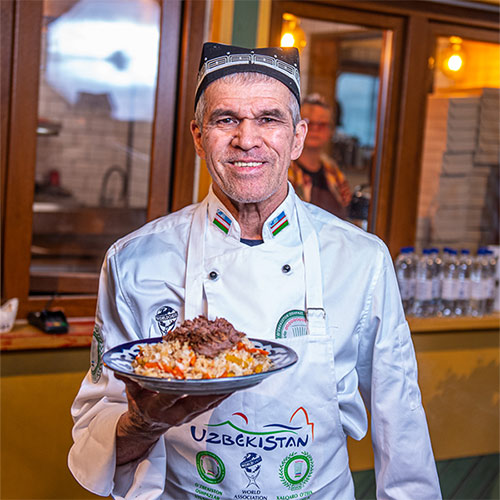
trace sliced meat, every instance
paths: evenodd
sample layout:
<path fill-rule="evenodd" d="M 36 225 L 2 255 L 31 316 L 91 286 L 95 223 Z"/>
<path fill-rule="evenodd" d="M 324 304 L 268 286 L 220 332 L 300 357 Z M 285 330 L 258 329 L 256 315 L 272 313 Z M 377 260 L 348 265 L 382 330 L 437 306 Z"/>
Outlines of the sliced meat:
<path fill-rule="evenodd" d="M 165 340 L 178 340 L 182 343 L 187 342 L 197 354 L 201 354 L 211 358 L 214 357 L 222 351 L 230 349 L 240 341 L 245 335 L 234 328 L 230 322 L 223 318 L 218 318 L 212 321 L 203 316 L 199 316 L 193 320 L 187 320 L 165 336 Z"/>

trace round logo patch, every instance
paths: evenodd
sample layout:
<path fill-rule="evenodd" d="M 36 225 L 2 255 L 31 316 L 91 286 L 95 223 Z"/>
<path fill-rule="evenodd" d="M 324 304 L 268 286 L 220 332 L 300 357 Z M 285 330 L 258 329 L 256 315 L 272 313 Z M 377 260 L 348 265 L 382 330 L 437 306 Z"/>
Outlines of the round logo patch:
<path fill-rule="evenodd" d="M 178 312 L 169 306 L 161 306 L 157 311 L 155 315 L 155 319 L 162 334 L 165 335 L 174 328 L 178 317 Z"/>
<path fill-rule="evenodd" d="M 104 342 L 101 331 L 101 327 L 96 324 L 94 327 L 92 340 L 91 345 L 91 365 L 90 369 L 93 383 L 97 383 L 101 377 L 103 365 L 102 357 L 103 357 L 104 346 Z"/>
<path fill-rule="evenodd" d="M 301 453 L 293 452 L 284 459 L 280 465 L 279 474 L 282 484 L 292 491 L 300 489 L 308 482 L 311 477 L 314 468 L 312 456 L 305 451 Z"/>
<path fill-rule="evenodd" d="M 307 335 L 307 324 L 305 312 L 301 310 L 290 310 L 283 315 L 278 322 L 276 329 L 275 338 L 289 338 Z"/>
<path fill-rule="evenodd" d="M 225 478 L 225 467 L 223 462 L 216 454 L 206 451 L 202 451 L 197 454 L 196 459 L 197 470 L 201 478 L 206 482 L 212 484 L 218 484 Z"/>

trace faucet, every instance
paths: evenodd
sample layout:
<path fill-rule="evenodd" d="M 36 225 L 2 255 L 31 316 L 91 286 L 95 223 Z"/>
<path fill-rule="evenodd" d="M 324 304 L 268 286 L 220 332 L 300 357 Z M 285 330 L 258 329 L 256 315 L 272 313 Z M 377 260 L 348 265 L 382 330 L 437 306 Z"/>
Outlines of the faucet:
<path fill-rule="evenodd" d="M 107 189 L 108 191 L 108 184 L 109 180 L 113 173 L 117 173 L 121 177 L 122 183 L 122 188 L 120 197 L 117 201 L 124 206 L 128 206 L 128 174 L 123 168 L 118 165 L 113 165 L 108 168 L 104 174 L 101 186 L 100 194 L 100 198 L 99 198 L 101 206 L 109 206 L 112 204 L 112 200 L 108 196 Z"/>

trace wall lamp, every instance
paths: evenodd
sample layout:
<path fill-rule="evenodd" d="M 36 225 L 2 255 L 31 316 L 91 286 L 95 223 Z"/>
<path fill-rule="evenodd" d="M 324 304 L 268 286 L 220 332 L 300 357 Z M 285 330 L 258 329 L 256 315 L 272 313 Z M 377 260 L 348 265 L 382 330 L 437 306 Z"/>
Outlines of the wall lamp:
<path fill-rule="evenodd" d="M 296 47 L 300 52 L 306 45 L 306 36 L 304 30 L 300 26 L 300 21 L 297 17 L 293 15 L 288 13 L 284 13 L 282 20 L 282 33 L 280 45 L 282 47 Z"/>

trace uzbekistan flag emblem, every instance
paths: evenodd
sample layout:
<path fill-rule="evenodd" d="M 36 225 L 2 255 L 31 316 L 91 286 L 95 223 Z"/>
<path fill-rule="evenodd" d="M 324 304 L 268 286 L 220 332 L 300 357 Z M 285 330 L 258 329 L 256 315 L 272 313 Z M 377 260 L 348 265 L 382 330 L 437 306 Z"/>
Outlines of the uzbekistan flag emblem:
<path fill-rule="evenodd" d="M 218 209 L 215 216 L 213 220 L 213 224 L 223 231 L 226 234 L 228 234 L 230 226 L 232 222 L 230 218 L 220 209 Z"/>
<path fill-rule="evenodd" d="M 283 211 L 269 223 L 269 227 L 273 235 L 274 236 L 275 236 L 283 229 L 287 226 L 289 225 L 285 212 Z"/>

